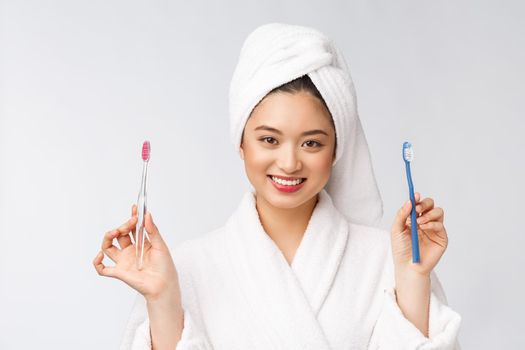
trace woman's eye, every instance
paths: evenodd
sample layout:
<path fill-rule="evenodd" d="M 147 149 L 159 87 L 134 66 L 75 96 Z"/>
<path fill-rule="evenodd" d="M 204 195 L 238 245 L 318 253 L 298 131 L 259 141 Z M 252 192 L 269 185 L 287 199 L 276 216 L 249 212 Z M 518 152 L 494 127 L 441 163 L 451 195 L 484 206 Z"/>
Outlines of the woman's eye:
<path fill-rule="evenodd" d="M 313 142 L 316 146 L 314 147 L 320 147 L 321 145 L 322 144 L 318 142 L 313 140 L 308 140 L 310 141 L 306 141 L 305 144 L 310 143 L 310 146 Z M 309 146 L 308 146 L 308 148 L 313 148 Z"/>
<path fill-rule="evenodd" d="M 261 139 L 262 141 L 268 143 L 273 144 L 273 142 L 266 142 L 266 140 L 276 140 L 272 137 L 265 137 Z"/>

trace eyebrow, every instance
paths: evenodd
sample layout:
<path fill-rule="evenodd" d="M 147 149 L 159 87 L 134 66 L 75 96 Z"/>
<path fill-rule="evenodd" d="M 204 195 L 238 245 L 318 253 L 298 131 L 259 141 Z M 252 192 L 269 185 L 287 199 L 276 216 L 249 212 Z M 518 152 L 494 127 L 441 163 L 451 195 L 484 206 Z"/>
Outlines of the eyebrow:
<path fill-rule="evenodd" d="M 323 130 L 319 129 L 316 129 L 312 130 L 306 131 L 301 134 L 301 136 L 307 136 L 319 134 L 323 134 L 327 136 L 329 136 L 327 132 Z M 280 135 L 284 134 L 279 130 L 270 126 L 262 125 L 255 128 L 254 131 L 260 130 L 264 130 L 274 132 Z"/>

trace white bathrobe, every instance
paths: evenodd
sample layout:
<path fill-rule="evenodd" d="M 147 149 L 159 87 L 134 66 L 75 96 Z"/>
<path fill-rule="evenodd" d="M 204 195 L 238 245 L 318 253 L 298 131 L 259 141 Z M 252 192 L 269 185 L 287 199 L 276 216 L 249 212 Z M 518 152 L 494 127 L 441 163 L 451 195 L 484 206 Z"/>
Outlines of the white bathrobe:
<path fill-rule="evenodd" d="M 176 350 L 294 349 L 326 350 L 331 349 L 460 349 L 457 337 L 461 319 L 460 315 L 448 306 L 444 292 L 435 273 L 431 273 L 431 290 L 428 339 L 413 324 L 404 317 L 395 300 L 394 277 L 389 232 L 378 228 L 350 223 L 335 207 L 329 194 L 323 189 L 290 267 L 280 250 L 263 229 L 256 210 L 254 193 L 249 191 L 245 193 L 238 207 L 224 226 L 195 239 L 184 242 L 174 249 L 172 253 L 179 276 L 184 314 L 184 330 Z M 120 349 L 146 350 L 152 347 L 145 299 L 139 294 L 124 335 Z"/>

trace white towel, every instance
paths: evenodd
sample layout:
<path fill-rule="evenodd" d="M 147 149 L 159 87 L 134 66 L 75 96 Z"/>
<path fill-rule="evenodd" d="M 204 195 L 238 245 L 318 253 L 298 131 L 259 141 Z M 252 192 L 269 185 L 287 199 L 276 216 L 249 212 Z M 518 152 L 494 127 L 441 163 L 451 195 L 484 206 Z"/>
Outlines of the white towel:
<path fill-rule="evenodd" d="M 231 81 L 229 99 L 231 141 L 239 152 L 242 133 L 246 122 L 252 110 L 269 91 L 281 85 L 304 75 L 308 75 L 324 99 L 334 120 L 337 142 L 336 158 L 330 179 L 325 188 L 331 196 L 336 206 L 350 222 L 373 225 L 378 224 L 383 214 L 383 205 L 374 174 L 368 146 L 357 111 L 356 95 L 348 67 L 343 56 L 330 39 L 315 29 L 301 26 L 278 23 L 270 23 L 259 27 L 250 34 L 243 44 L 238 62 Z"/>

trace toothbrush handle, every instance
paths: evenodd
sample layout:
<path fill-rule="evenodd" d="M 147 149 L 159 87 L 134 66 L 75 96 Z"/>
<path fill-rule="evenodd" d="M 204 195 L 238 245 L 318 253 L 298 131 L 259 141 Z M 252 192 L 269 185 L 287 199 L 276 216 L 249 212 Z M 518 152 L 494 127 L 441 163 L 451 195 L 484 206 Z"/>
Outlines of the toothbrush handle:
<path fill-rule="evenodd" d="M 138 270 L 142 269 L 143 262 L 144 246 L 144 240 L 145 236 L 150 240 L 145 229 L 145 217 L 147 210 L 147 197 L 146 193 L 147 171 L 148 161 L 143 161 L 143 168 L 141 186 L 138 197 L 137 206 L 137 210 L 138 218 L 136 228 L 135 247 L 136 245 L 136 265 Z"/>
<path fill-rule="evenodd" d="M 136 226 L 136 235 L 135 239 L 136 245 L 135 243 L 136 249 L 136 265 L 138 270 L 142 270 L 144 247 L 144 241 L 146 230 L 145 232 L 145 227 L 144 223 L 146 211 L 146 196 L 141 192 L 138 199 L 137 210 L 138 218 Z"/>
<path fill-rule="evenodd" d="M 413 263 L 419 263 L 420 261 L 419 247 L 416 209 L 415 210 L 416 202 L 414 192 L 414 188 L 411 176 L 410 163 L 405 161 L 406 165 L 406 170 L 409 189 L 409 194 L 412 205 L 411 212 L 411 230 L 412 252 L 412 259 Z"/>

